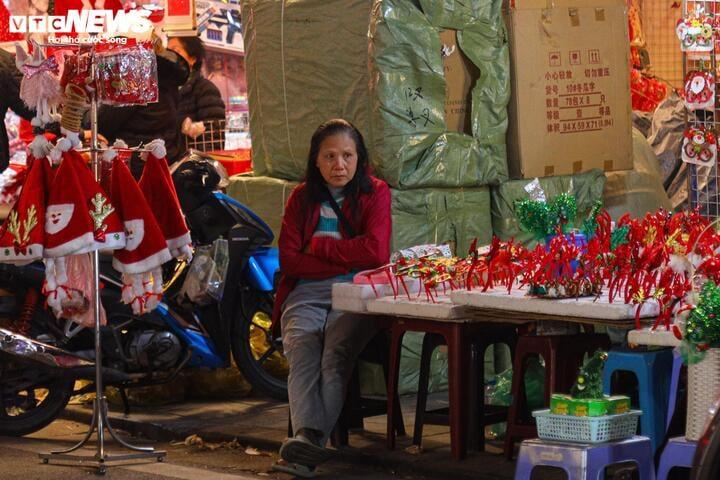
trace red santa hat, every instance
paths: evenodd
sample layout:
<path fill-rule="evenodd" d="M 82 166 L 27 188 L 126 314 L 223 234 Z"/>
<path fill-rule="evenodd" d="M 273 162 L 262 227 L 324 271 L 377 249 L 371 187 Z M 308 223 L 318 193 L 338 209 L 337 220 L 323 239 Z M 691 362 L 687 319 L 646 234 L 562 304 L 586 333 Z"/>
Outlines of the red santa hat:
<path fill-rule="evenodd" d="M 136 181 L 122 159 L 116 157 L 113 161 L 111 183 L 111 197 L 124 223 L 126 238 L 126 247 L 115 251 L 113 261 L 114 268 L 123 273 L 123 284 L 122 299 L 124 303 L 131 305 L 135 314 L 143 314 L 156 307 L 162 295 L 162 264 L 172 259 L 162 232 Z M 108 160 L 113 155 L 106 152 L 104 159 Z"/>
<path fill-rule="evenodd" d="M 78 152 L 71 149 L 63 155 L 63 163 L 72 163 L 75 174 L 79 183 L 82 194 L 85 200 L 84 214 L 92 220 L 93 228 L 93 242 L 89 247 L 80 249 L 77 253 L 83 253 L 98 250 L 113 250 L 125 247 L 125 233 L 120 217 L 101 186 L 97 183 L 89 169 Z"/>
<path fill-rule="evenodd" d="M 29 157 L 30 165 L 25 183 L 18 199 L 0 230 L 0 262 L 22 265 L 43 258 L 44 235 L 43 222 L 45 218 L 46 188 L 45 179 L 50 166 L 45 158 L 35 159 Z"/>
<path fill-rule="evenodd" d="M 87 212 L 86 201 L 72 161 L 63 161 L 55 174 L 50 190 L 45 216 L 45 233 L 46 237 L 44 254 L 45 258 L 58 258 L 81 251 L 86 251 L 94 242 L 93 229 L 93 221 Z"/>
<path fill-rule="evenodd" d="M 164 263 L 172 259 L 161 230 L 130 171 L 121 159 L 114 159 L 112 169 L 111 198 L 124 224 L 126 243 L 125 247 L 114 252 L 113 267 L 121 273 L 135 274 L 148 272 L 160 266 Z"/>
<path fill-rule="evenodd" d="M 160 226 L 172 257 L 192 259 L 191 236 L 181 209 L 168 167 L 166 158 L 166 149 L 162 140 L 155 140 L 146 146 L 149 151 L 143 173 L 139 183 L 141 189 Z"/>

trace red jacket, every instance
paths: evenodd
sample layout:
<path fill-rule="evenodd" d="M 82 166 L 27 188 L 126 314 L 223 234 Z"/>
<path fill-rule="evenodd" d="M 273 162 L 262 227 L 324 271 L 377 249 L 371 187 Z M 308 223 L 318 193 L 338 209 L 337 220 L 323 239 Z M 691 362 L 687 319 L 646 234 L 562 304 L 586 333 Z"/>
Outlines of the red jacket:
<path fill-rule="evenodd" d="M 358 201 L 356 216 L 351 215 L 349 202 L 343 202 L 342 211 L 356 233 L 355 238 L 349 239 L 341 226 L 342 241 L 327 237 L 312 238 L 319 220 L 320 212 L 319 202 L 310 210 L 305 207 L 304 198 L 306 188 L 304 182 L 295 188 L 288 200 L 283 218 L 279 241 L 279 251 L 281 276 L 276 295 L 273 316 L 273 326 L 278 328 L 282 305 L 291 291 L 295 288 L 298 279 L 325 279 L 349 273 L 352 270 L 361 270 L 375 268 L 387 263 L 390 255 L 391 222 L 391 199 L 389 186 L 383 181 L 371 176 L 373 191 L 368 194 L 361 194 Z M 303 253 L 307 246 L 312 243 L 310 253 Z"/>

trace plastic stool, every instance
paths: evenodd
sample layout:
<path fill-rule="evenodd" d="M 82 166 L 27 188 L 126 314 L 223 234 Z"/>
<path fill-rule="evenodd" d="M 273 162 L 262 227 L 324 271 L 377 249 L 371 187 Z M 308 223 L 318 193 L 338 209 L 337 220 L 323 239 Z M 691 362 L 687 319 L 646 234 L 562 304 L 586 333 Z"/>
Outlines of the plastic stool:
<path fill-rule="evenodd" d="M 666 427 L 665 432 L 668 432 L 673 415 L 675 411 L 680 380 L 680 376 L 683 363 L 682 357 L 678 349 L 676 347 L 673 351 L 673 363 L 670 381 L 670 385 L 668 407 L 666 421 Z"/>
<path fill-rule="evenodd" d="M 612 374 L 617 371 L 626 371 L 633 372 L 638 379 L 639 407 L 643 413 L 640 419 L 640 433 L 651 439 L 653 452 L 655 452 L 663 442 L 666 430 L 666 417 L 668 409 L 673 362 L 673 353 L 671 349 L 664 349 L 649 352 L 610 350 L 603 372 L 603 389 L 606 394 L 610 394 L 612 390 L 611 386 Z"/>
<path fill-rule="evenodd" d="M 685 437 L 676 437 L 669 439 L 661 455 L 658 468 L 657 475 L 657 480 L 666 480 L 672 468 L 677 467 L 692 468 L 692 465 L 697 443 L 686 439 Z"/>
<path fill-rule="evenodd" d="M 547 466 L 561 468 L 566 472 L 568 480 L 598 480 L 606 467 L 621 462 L 634 461 L 638 466 L 640 480 L 655 480 L 655 474 L 650 438 L 637 436 L 626 440 L 599 444 L 577 444 L 550 442 L 537 439 L 522 441 L 516 469 L 514 480 L 529 480 L 534 466 Z"/>
<path fill-rule="evenodd" d="M 586 334 L 575 335 L 557 335 L 541 336 L 523 335 L 519 337 L 513 362 L 513 371 L 511 393 L 513 400 L 509 409 L 504 450 L 505 457 L 510 460 L 513 455 L 515 440 L 537 437 L 537 431 L 533 421 L 523 422 L 523 414 L 529 415 L 526 396 L 524 378 L 526 369 L 525 360 L 529 355 L 541 355 L 545 362 L 544 397 L 543 406 L 549 407 L 551 394 L 555 392 L 568 392 L 576 379 L 578 370 L 586 353 L 591 354 L 598 348 L 609 349 L 611 343 L 605 334 Z"/>
<path fill-rule="evenodd" d="M 484 387 L 485 383 L 484 368 L 484 354 L 488 347 L 495 344 L 508 344 L 512 358 L 517 340 L 517 328 L 513 326 L 483 325 L 483 329 L 472 333 L 472 344 L 470 382 L 470 443 L 478 451 L 484 451 L 484 426 L 506 421 L 508 408 L 495 406 L 485 405 L 484 400 Z M 445 408 L 431 411 L 426 410 L 431 359 L 433 351 L 438 347 L 447 343 L 442 335 L 426 333 L 423 339 L 417 397 L 413 444 L 421 445 L 424 424 L 449 425 L 449 408 Z"/>

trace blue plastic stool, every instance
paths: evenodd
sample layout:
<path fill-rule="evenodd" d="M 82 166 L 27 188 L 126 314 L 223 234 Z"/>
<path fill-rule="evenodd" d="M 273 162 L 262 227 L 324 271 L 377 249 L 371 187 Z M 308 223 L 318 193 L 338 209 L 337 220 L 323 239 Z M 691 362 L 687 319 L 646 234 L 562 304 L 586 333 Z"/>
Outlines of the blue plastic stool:
<path fill-rule="evenodd" d="M 657 475 L 657 480 L 666 480 L 672 468 L 677 467 L 691 468 L 697 444 L 696 442 L 690 441 L 683 437 L 670 438 L 661 455 L 658 468 Z"/>
<path fill-rule="evenodd" d="M 545 466 L 561 468 L 566 472 L 568 480 L 599 480 L 605 468 L 616 463 L 634 461 L 638 466 L 640 480 L 655 480 L 655 473 L 650 439 L 646 437 L 636 436 L 626 440 L 597 444 L 576 444 L 552 442 L 535 439 L 523 441 L 521 445 L 514 480 L 529 480 L 534 466 Z"/>
<path fill-rule="evenodd" d="M 640 419 L 640 433 L 651 439 L 653 454 L 664 441 L 666 429 L 666 418 L 668 409 L 671 374 L 673 363 L 673 353 L 671 349 L 664 349 L 650 352 L 628 351 L 610 351 L 603 371 L 603 389 L 606 394 L 610 394 L 612 374 L 617 371 L 626 371 L 633 372 L 638 379 L 639 407 L 643 413 Z"/>

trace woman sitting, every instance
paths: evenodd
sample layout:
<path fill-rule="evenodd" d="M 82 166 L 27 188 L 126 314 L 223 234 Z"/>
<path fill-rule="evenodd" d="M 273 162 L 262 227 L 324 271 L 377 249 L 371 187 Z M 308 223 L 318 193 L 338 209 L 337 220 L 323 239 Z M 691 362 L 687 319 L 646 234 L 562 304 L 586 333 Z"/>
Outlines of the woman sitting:
<path fill-rule="evenodd" d="M 287 203 L 279 240 L 281 271 L 282 275 L 276 298 L 274 320 L 280 319 L 284 351 L 289 364 L 288 391 L 292 424 L 296 435 L 285 441 L 280 450 L 282 461 L 275 465 L 276 470 L 307 477 L 313 476 L 315 466 L 330 457 L 325 445 L 338 419 L 344 402 L 346 385 L 357 357 L 375 332 L 374 322 L 366 316 L 344 314 L 332 309 L 332 284 L 351 280 L 355 272 L 378 267 L 388 262 L 390 251 L 391 223 L 391 197 L 387 184 L 369 174 L 369 160 L 363 137 L 356 127 L 344 120 L 336 119 L 322 124 L 312 136 L 305 179 L 292 193 Z"/>

